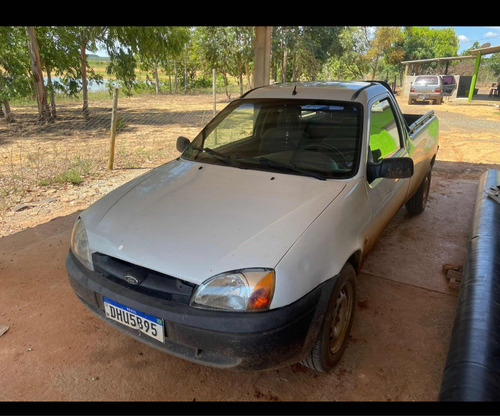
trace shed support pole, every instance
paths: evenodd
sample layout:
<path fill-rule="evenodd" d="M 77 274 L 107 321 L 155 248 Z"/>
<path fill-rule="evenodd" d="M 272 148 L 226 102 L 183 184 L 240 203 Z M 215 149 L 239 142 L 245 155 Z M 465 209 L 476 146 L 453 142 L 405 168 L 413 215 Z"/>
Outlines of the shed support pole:
<path fill-rule="evenodd" d="M 271 41 L 272 26 L 257 26 L 255 29 L 255 44 L 254 48 L 255 58 L 254 81 L 254 87 L 259 87 L 269 85 L 270 81 L 270 77 L 269 73 L 270 69 Z"/>
<path fill-rule="evenodd" d="M 478 52 L 477 55 L 475 64 L 474 73 L 472 78 L 469 92 L 468 101 L 469 103 L 472 99 L 472 98 L 474 91 L 478 73 L 480 63 L 481 59 L 481 52 Z"/>

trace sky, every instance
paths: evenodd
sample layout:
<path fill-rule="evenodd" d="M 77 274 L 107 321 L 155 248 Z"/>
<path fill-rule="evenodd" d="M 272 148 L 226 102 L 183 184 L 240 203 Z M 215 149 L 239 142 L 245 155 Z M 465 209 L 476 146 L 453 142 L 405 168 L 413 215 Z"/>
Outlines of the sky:
<path fill-rule="evenodd" d="M 500 26 L 452 26 L 459 39 L 459 54 L 473 45 L 476 40 L 480 46 L 486 43 L 490 43 L 493 46 L 500 46 Z"/>

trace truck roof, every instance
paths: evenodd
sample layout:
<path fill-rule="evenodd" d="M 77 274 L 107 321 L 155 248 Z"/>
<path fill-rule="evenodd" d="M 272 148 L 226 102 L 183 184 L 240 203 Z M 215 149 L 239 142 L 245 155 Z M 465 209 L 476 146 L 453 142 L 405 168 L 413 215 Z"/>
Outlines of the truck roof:
<path fill-rule="evenodd" d="M 377 81 L 310 81 L 306 82 L 291 82 L 274 84 L 253 89 L 244 94 L 242 98 L 255 99 L 253 98 L 308 99 L 319 99 L 341 101 L 365 101 L 372 96 L 387 91 L 386 87 Z"/>

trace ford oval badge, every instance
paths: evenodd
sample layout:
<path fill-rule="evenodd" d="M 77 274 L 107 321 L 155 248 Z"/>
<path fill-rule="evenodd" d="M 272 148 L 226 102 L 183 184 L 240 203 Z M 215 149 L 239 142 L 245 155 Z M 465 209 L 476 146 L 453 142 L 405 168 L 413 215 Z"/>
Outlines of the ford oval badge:
<path fill-rule="evenodd" d="M 138 279 L 134 276 L 130 274 L 126 274 L 124 277 L 124 278 L 127 282 L 131 284 L 136 285 L 139 283 L 139 279 Z"/>

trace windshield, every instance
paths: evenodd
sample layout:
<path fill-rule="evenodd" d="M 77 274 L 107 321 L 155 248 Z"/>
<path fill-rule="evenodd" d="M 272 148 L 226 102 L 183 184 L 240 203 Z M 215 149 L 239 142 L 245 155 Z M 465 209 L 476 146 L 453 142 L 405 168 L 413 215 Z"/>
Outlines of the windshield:
<path fill-rule="evenodd" d="M 437 85 L 439 84 L 437 76 L 420 76 L 422 77 L 417 77 L 415 81 L 415 85 L 427 86 L 428 85 Z"/>
<path fill-rule="evenodd" d="M 184 152 L 182 157 L 200 162 L 229 165 L 247 169 L 278 171 L 285 173 L 314 176 L 320 179 L 352 177 L 356 172 L 359 163 L 361 128 L 361 108 L 359 104 L 351 103 L 310 100 L 238 100 L 231 103 L 201 131 Z"/>

